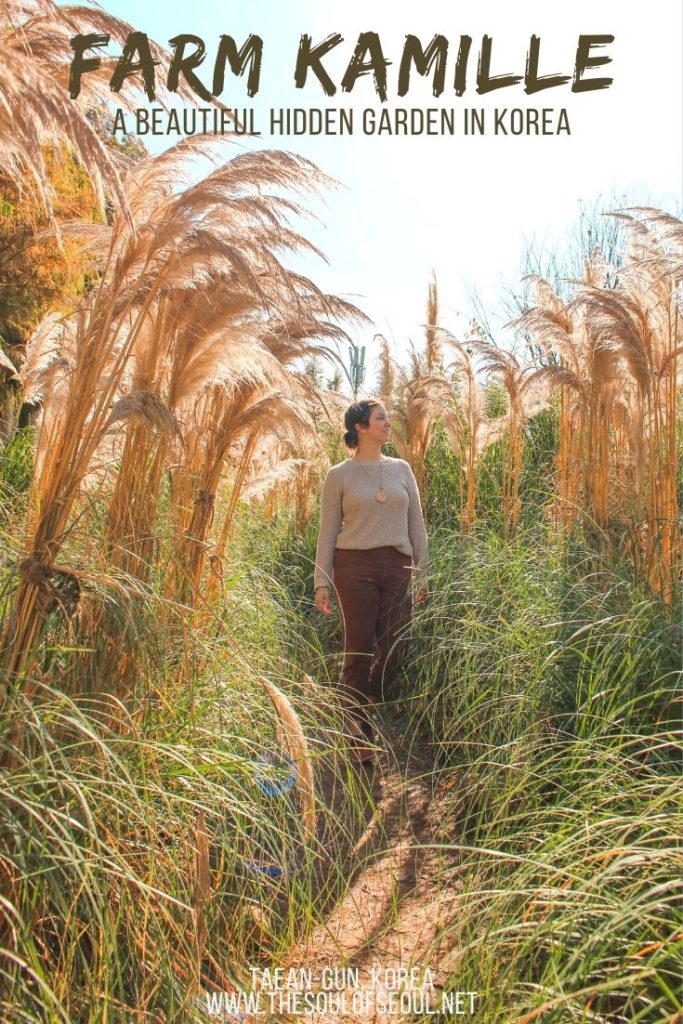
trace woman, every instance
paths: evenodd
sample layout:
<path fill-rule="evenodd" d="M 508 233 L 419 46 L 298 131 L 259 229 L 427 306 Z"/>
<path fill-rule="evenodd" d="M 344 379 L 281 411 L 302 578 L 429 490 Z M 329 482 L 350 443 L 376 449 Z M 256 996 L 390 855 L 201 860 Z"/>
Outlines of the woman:
<path fill-rule="evenodd" d="M 330 584 L 334 584 L 343 615 L 345 653 L 342 677 L 342 689 L 353 699 L 353 718 L 360 727 L 355 756 L 360 761 L 372 760 L 373 730 L 367 711 L 370 704 L 378 702 L 397 671 L 398 640 L 411 615 L 412 559 L 417 579 L 417 603 L 424 601 L 427 594 L 425 579 L 428 569 L 427 538 L 416 481 L 407 461 L 382 456 L 381 448 L 390 439 L 391 423 L 386 410 L 380 401 L 372 399 L 353 403 L 346 413 L 344 443 L 353 453 L 353 457 L 329 469 L 322 490 L 321 518 L 315 565 L 315 607 L 323 614 L 330 614 Z M 375 640 L 379 648 L 373 662 Z"/>

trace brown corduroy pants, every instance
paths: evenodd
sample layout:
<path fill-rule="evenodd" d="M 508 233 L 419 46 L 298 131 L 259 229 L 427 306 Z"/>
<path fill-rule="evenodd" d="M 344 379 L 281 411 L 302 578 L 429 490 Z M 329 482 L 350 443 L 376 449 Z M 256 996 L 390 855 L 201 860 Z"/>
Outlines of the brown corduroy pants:
<path fill-rule="evenodd" d="M 352 700 L 351 711 L 367 737 L 372 737 L 372 728 L 367 712 L 369 705 L 381 701 L 395 675 L 400 661 L 400 636 L 410 619 L 412 609 L 411 586 L 412 567 L 410 558 L 393 547 L 386 546 L 365 550 L 336 549 L 334 563 L 334 582 L 342 616 L 345 652 L 341 683 L 344 690 Z M 375 644 L 379 649 L 375 657 Z"/>

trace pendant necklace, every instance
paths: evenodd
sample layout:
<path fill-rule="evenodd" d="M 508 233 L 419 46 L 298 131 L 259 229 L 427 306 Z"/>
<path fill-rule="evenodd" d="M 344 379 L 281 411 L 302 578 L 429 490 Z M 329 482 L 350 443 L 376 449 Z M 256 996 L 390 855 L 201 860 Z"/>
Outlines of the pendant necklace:
<path fill-rule="evenodd" d="M 383 504 L 387 499 L 387 495 L 383 488 L 383 457 L 380 457 L 379 468 L 380 477 L 379 482 L 379 487 L 374 496 L 376 501 Z M 364 466 L 359 461 L 358 463 L 364 471 L 368 468 Z"/>

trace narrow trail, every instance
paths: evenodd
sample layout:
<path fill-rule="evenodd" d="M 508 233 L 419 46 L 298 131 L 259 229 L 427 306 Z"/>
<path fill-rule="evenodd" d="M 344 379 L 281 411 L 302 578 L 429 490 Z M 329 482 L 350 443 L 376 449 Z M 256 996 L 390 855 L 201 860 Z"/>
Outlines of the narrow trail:
<path fill-rule="evenodd" d="M 340 853 L 348 885 L 342 896 L 329 897 L 322 921 L 291 952 L 283 967 L 311 969 L 318 984 L 346 992 L 338 1008 L 305 1016 L 316 1024 L 380 1024 L 409 1017 L 387 1013 L 391 993 L 411 987 L 408 971 L 429 968 L 432 975 L 431 1003 L 438 1003 L 441 989 L 454 965 L 451 926 L 457 918 L 459 901 L 457 854 L 438 845 L 453 840 L 454 823 L 446 818 L 444 789 L 431 769 L 429 748 L 413 746 L 399 716 L 392 717 L 385 707 L 379 722 L 382 749 L 372 767 L 358 766 L 348 784 L 358 783 L 355 821 L 345 820 L 344 804 L 349 794 L 336 773 L 324 781 L 322 795 L 334 810 L 338 834 L 321 837 L 338 869 Z M 428 991 L 412 974 L 412 990 Z M 319 891 L 325 904 L 324 870 Z M 281 1018 L 301 1021 L 301 1015 Z"/>

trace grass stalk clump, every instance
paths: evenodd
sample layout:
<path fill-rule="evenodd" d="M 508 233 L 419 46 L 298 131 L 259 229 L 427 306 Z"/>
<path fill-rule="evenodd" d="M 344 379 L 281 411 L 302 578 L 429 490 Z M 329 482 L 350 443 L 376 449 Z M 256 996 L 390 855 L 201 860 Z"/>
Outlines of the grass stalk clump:
<path fill-rule="evenodd" d="M 438 550 L 441 579 L 435 579 L 431 604 L 420 612 L 408 678 L 420 680 L 404 705 L 431 746 L 447 802 L 440 842 L 459 857 L 463 889 L 458 918 L 448 936 L 453 987 L 481 992 L 482 1021 L 665 1021 L 679 1013 L 676 948 L 680 941 L 681 814 L 677 700 L 680 662 L 680 631 L 662 599 L 632 585 L 626 572 L 600 571 L 587 576 L 581 556 L 571 559 L 540 545 L 534 534 L 505 546 L 495 536 L 483 535 Z"/>

